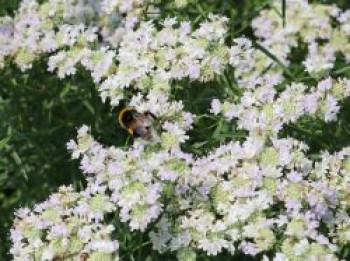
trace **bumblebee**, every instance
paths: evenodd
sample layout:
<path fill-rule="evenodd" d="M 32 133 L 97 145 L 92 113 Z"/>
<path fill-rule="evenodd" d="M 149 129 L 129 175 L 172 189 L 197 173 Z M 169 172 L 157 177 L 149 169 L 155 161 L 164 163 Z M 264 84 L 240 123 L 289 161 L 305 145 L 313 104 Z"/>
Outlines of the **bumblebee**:
<path fill-rule="evenodd" d="M 118 117 L 119 123 L 123 128 L 127 130 L 129 134 L 135 138 L 139 138 L 150 141 L 155 139 L 156 135 L 155 131 L 154 126 L 156 119 L 155 115 L 149 112 L 140 113 L 130 107 L 126 107 L 120 112 Z"/>

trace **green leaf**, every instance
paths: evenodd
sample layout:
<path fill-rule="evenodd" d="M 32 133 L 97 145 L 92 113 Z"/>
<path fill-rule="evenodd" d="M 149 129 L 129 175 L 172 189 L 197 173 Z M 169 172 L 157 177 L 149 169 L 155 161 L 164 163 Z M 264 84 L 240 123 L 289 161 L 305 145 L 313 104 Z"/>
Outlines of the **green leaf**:
<path fill-rule="evenodd" d="M 11 140 L 11 136 L 4 138 L 1 140 L 0 141 L 0 149 L 4 148 L 9 142 Z"/>

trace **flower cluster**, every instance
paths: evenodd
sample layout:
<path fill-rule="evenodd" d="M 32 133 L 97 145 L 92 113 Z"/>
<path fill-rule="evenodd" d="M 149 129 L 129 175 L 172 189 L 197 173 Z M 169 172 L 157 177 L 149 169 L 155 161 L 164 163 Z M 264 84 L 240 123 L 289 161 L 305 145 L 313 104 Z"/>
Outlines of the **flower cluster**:
<path fill-rule="evenodd" d="M 265 140 L 261 138 L 249 138 L 243 143 L 234 142 L 221 146 L 205 157 L 197 158 L 182 152 L 177 148 L 168 149 L 136 143 L 131 149 L 105 148 L 89 135 L 87 126 L 79 130 L 78 143 L 70 142 L 69 148 L 73 150 L 73 157 L 81 156 L 81 170 L 88 175 L 87 180 L 97 186 L 108 186 L 111 200 L 118 208 L 121 221 L 129 223 L 130 228 L 144 231 L 150 223 L 156 222 L 156 227 L 149 233 L 154 248 L 161 252 L 168 250 L 195 255 L 194 249 L 202 249 L 210 255 L 215 255 L 226 249 L 233 254 L 239 251 L 252 256 L 273 249 L 279 244 L 278 237 L 283 234 L 282 246 L 276 256 L 276 260 L 313 258 L 317 260 L 325 255 L 331 260 L 337 260 L 336 254 L 340 246 L 348 243 L 349 216 L 346 210 L 349 206 L 348 198 L 349 160 L 349 147 L 334 155 L 325 154 L 320 162 L 313 167 L 313 163 L 305 154 L 309 148 L 304 144 L 291 138 L 285 139 L 272 138 Z M 323 226 L 327 226 L 330 232 L 324 232 Z"/>
<path fill-rule="evenodd" d="M 174 18 L 168 18 L 162 22 L 163 28 L 158 30 L 152 21 L 141 22 L 137 29 L 130 28 L 122 33 L 123 37 L 112 43 L 107 38 L 106 26 L 98 24 L 103 18 L 118 6 L 121 12 L 128 10 L 127 6 L 121 7 L 122 1 L 104 1 L 95 15 L 93 5 L 88 5 L 75 16 L 71 15 L 75 1 L 68 5 L 52 0 L 40 6 L 33 0 L 27 0 L 22 2 L 20 9 L 14 18 L 6 17 L 1 20 L 0 41 L 1 50 L 0 65 L 4 66 L 5 57 L 11 57 L 17 66 L 23 71 L 32 67 L 33 62 L 42 54 L 49 53 L 48 71 L 56 71 L 60 78 L 75 74 L 78 66 L 81 65 L 90 71 L 94 82 L 99 84 L 102 99 L 111 98 L 111 105 L 117 105 L 121 99 L 125 98 L 125 89 L 131 86 L 138 90 L 146 91 L 151 88 L 169 93 L 171 81 L 186 78 L 193 80 L 207 81 L 212 80 L 216 74 L 220 74 L 228 63 L 228 48 L 224 43 L 227 31 L 226 26 L 227 18 L 213 15 L 208 16 L 208 21 L 201 23 L 198 29 L 194 30 L 190 22 L 179 22 Z M 103 43 L 96 43 L 100 31 L 104 39 Z M 119 46 L 118 51 L 112 50 L 114 46 Z M 108 5 L 113 7 L 109 12 Z M 123 30 L 123 24 L 118 29 Z M 134 5 L 131 0 L 130 7 Z"/>
<path fill-rule="evenodd" d="M 349 10 L 342 12 L 336 5 L 331 5 L 309 4 L 307 0 L 286 1 L 285 13 L 285 17 L 281 20 L 281 14 L 275 11 L 279 9 L 280 1 L 275 1 L 274 8 L 263 11 L 259 17 L 255 19 L 252 23 L 256 36 L 259 37 L 261 44 L 279 58 L 285 65 L 289 64 L 289 56 L 292 52 L 292 47 L 297 47 L 301 42 L 307 45 L 307 55 L 303 63 L 308 72 L 316 76 L 321 76 L 325 74 L 334 67 L 337 53 L 341 53 L 348 62 L 350 58 L 349 39 L 350 34 L 349 25 Z M 334 27 L 334 22 L 339 25 Z"/>
<path fill-rule="evenodd" d="M 92 42 L 96 39 L 96 28 L 91 27 L 87 21 L 93 16 L 93 10 L 83 1 L 77 1 L 71 0 L 64 2 L 52 0 L 40 6 L 35 0 L 24 0 L 14 18 L 6 17 L 1 20 L 0 43 L 1 50 L 0 63 L 1 67 L 4 66 L 4 61 L 7 56 L 10 56 L 18 67 L 23 71 L 30 68 L 37 57 L 41 54 L 50 53 L 66 46 L 83 45 L 87 43 Z M 70 27 L 69 23 L 73 23 Z"/>
<path fill-rule="evenodd" d="M 88 181 L 96 187 L 103 186 L 107 186 L 111 193 L 110 198 L 115 205 L 120 207 L 120 218 L 123 222 L 130 221 L 130 225 L 131 229 L 138 229 L 142 231 L 146 229 L 150 222 L 155 220 L 163 210 L 164 204 L 162 194 L 171 192 L 174 188 L 175 181 L 182 177 L 186 169 L 186 165 L 191 162 L 191 156 L 180 151 L 178 147 L 174 147 L 170 150 L 160 148 L 156 145 L 150 148 L 146 148 L 144 144 L 136 142 L 132 148 L 124 150 L 120 148 L 112 147 L 106 148 L 92 138 L 89 133 L 87 126 L 83 126 L 79 131 L 77 143 L 74 141 L 69 142 L 68 147 L 72 151 L 74 159 L 81 156 L 81 170 L 88 175 Z"/>
<path fill-rule="evenodd" d="M 326 78 L 318 83 L 315 87 L 310 87 L 302 83 L 293 83 L 280 92 L 277 92 L 273 85 L 259 85 L 254 89 L 245 91 L 242 95 L 241 99 L 235 103 L 226 100 L 221 102 L 217 99 L 212 100 L 211 111 L 216 115 L 220 113 L 228 120 L 237 119 L 238 127 L 249 131 L 252 135 L 273 136 L 277 135 L 285 124 L 292 123 L 304 116 L 315 116 L 320 118 L 327 122 L 335 121 L 340 108 L 339 101 L 350 96 L 350 80 L 346 79 L 338 79 L 337 81 L 330 78 Z"/>
<path fill-rule="evenodd" d="M 234 45 L 231 46 L 229 52 L 229 64 L 235 69 L 234 74 L 236 80 L 240 88 L 249 89 L 253 89 L 258 85 L 262 85 L 267 84 L 271 86 L 279 84 L 283 79 L 283 68 L 277 64 L 274 60 L 270 58 L 260 50 L 256 49 L 253 45 L 252 41 L 244 37 L 234 39 Z"/>
<path fill-rule="evenodd" d="M 211 15 L 208 21 L 201 23 L 198 29 L 193 30 L 190 22 L 184 22 L 180 23 L 174 18 L 165 19 L 162 24 L 163 28 L 158 31 L 153 22 L 142 22 L 137 30 L 128 32 L 124 35 L 116 58 L 119 63 L 115 74 L 110 75 L 101 85 L 100 90 L 102 99 L 110 98 L 112 105 L 118 105 L 119 101 L 124 98 L 125 89 L 132 87 L 138 90 L 145 91 L 152 89 L 168 93 L 170 90 L 172 81 L 184 79 L 197 80 L 204 82 L 212 80 L 216 74 L 221 74 L 228 61 L 228 48 L 224 43 L 224 39 L 227 31 L 225 26 L 227 18 Z"/>
<path fill-rule="evenodd" d="M 117 241 L 112 239 L 113 225 L 107 225 L 102 223 L 104 214 L 114 210 L 115 206 L 106 195 L 104 187 L 91 187 L 79 193 L 74 191 L 71 187 L 64 186 L 59 188 L 58 192 L 51 195 L 48 200 L 36 205 L 33 211 L 26 208 L 19 209 L 16 213 L 16 217 L 14 223 L 14 227 L 11 231 L 11 237 L 13 244 L 11 252 L 15 260 L 76 260 L 80 258 L 79 260 L 116 260 L 118 252 L 119 245 Z"/>

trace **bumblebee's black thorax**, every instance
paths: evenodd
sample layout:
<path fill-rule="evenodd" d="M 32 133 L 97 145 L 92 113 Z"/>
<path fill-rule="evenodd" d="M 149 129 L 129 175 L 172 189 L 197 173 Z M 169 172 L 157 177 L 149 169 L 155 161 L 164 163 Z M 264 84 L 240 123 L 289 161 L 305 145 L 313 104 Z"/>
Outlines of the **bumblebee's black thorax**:
<path fill-rule="evenodd" d="M 124 128 L 129 128 L 134 119 L 135 111 L 133 110 L 127 110 L 123 112 L 121 116 L 121 123 L 126 127 Z"/>

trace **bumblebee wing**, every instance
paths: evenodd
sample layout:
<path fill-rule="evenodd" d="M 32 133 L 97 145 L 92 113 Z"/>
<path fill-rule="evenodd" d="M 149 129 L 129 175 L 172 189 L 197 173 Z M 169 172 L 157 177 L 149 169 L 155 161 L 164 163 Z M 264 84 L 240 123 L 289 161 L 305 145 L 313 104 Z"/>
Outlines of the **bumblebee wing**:
<path fill-rule="evenodd" d="M 152 112 L 148 111 L 144 113 L 146 114 L 145 115 L 153 119 L 154 120 L 158 119 L 157 118 Z"/>

